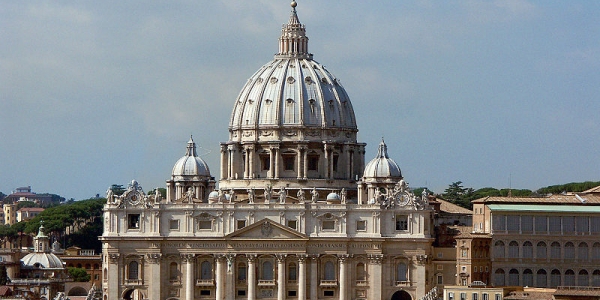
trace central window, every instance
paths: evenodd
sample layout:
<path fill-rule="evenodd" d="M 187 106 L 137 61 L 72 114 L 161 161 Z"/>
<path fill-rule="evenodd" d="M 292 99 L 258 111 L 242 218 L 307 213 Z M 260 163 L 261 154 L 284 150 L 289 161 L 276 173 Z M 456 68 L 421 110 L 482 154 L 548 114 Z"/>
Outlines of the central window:
<path fill-rule="evenodd" d="M 318 166 L 319 156 L 317 155 L 310 155 L 307 157 L 308 163 L 308 170 L 311 171 L 318 171 Z"/>
<path fill-rule="evenodd" d="M 408 230 L 408 216 L 404 215 L 396 215 L 396 230 L 399 231 L 403 231 Z"/>
<path fill-rule="evenodd" d="M 290 155 L 285 155 L 284 157 L 283 155 L 284 170 L 287 171 L 294 171 L 295 160 L 294 156 Z"/>

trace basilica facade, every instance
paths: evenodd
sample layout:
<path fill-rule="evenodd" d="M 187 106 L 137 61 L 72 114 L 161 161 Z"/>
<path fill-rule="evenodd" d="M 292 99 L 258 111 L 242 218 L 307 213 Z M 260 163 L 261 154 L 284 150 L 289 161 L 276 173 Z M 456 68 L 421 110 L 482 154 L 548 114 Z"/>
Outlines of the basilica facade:
<path fill-rule="evenodd" d="M 103 256 L 103 290 L 105 299 L 166 299 L 170 300 L 217 299 L 422 299 L 433 285 L 428 268 L 433 238 L 433 211 L 427 203 L 427 194 L 416 198 L 406 183 L 399 167 L 388 155 L 385 141 L 379 143 L 377 155 L 367 162 L 365 158 L 365 144 L 357 141 L 358 128 L 350 98 L 338 79 L 309 53 L 305 26 L 300 21 L 293 1 L 289 22 L 283 26 L 279 40 L 279 50 L 274 59 L 263 66 L 249 78 L 235 101 L 229 124 L 229 140 L 221 144 L 220 176 L 215 181 L 207 164 L 197 155 L 195 141 L 190 137 L 184 156 L 175 163 L 164 197 L 157 190 L 145 192 L 139 183 L 132 181 L 125 193 L 117 196 L 109 190 L 104 211 Z"/>

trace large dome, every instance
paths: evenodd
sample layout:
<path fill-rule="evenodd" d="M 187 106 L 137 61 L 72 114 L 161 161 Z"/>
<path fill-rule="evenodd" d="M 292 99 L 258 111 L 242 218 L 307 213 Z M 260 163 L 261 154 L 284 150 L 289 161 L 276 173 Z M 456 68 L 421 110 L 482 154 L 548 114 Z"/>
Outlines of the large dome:
<path fill-rule="evenodd" d="M 279 52 L 273 60 L 263 66 L 250 78 L 242 89 L 235 103 L 230 121 L 231 140 L 257 141 L 263 139 L 273 140 L 275 136 L 294 136 L 304 140 L 321 139 L 319 130 L 333 130 L 344 132 L 341 137 L 355 140 L 357 129 L 354 111 L 348 95 L 338 79 L 322 65 L 312 59 L 312 55 L 308 51 L 308 41 L 304 26 L 299 22 L 294 5 L 288 24 L 284 25 L 279 42 Z M 272 132 L 281 128 L 284 132 Z"/>
<path fill-rule="evenodd" d="M 50 253 L 29 253 L 21 259 L 23 264 L 22 268 L 33 268 L 54 269 L 62 269 L 64 268 L 62 260 L 54 254 Z"/>
<path fill-rule="evenodd" d="M 172 176 L 210 176 L 209 168 L 205 161 L 198 157 L 196 151 L 196 147 L 195 143 L 191 136 L 187 146 L 186 154 L 178 160 L 173 167 Z"/>

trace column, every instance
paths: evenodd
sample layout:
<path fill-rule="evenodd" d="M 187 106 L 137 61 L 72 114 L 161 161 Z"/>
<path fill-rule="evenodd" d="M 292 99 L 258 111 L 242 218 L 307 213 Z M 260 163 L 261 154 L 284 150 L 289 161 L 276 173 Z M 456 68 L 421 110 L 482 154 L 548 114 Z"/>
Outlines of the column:
<path fill-rule="evenodd" d="M 319 258 L 318 255 L 315 255 L 311 257 L 311 277 L 310 290 L 310 294 L 311 300 L 318 300 L 318 262 Z"/>
<path fill-rule="evenodd" d="M 323 171 L 324 169 L 324 178 L 329 179 L 330 177 L 330 172 L 329 174 L 330 166 L 330 160 L 328 148 L 327 144 L 325 144 L 324 147 L 324 153 L 325 157 Z"/>
<path fill-rule="evenodd" d="M 248 154 L 249 157 L 248 162 L 249 178 L 253 179 L 255 171 L 254 170 L 254 154 L 255 156 L 254 146 L 249 146 L 248 149 L 249 149 Z"/>
<path fill-rule="evenodd" d="M 120 294 L 120 288 L 121 284 L 120 275 L 120 271 L 124 267 L 119 265 L 120 259 L 120 254 L 116 253 L 111 253 L 113 254 L 108 254 L 109 261 L 108 266 L 108 272 L 107 277 L 108 281 L 106 286 L 108 289 L 108 299 L 120 299 L 121 295 Z"/>
<path fill-rule="evenodd" d="M 147 254 L 146 257 L 150 265 L 150 273 L 151 275 L 149 288 L 149 299 L 162 299 L 161 292 L 161 266 L 160 262 L 161 258 L 161 254 L 157 253 Z"/>
<path fill-rule="evenodd" d="M 249 153 L 248 146 L 244 146 L 244 172 L 243 177 L 244 179 L 248 179 L 249 177 Z"/>
<path fill-rule="evenodd" d="M 222 255 L 217 255 L 216 258 L 216 273 L 215 277 L 216 285 L 216 300 L 224 300 L 225 285 L 225 281 L 226 279 L 224 275 L 225 271 L 225 257 Z"/>
<path fill-rule="evenodd" d="M 307 179 L 308 169 L 308 149 L 305 149 L 304 153 L 303 154 L 303 178 L 306 179 Z"/>
<path fill-rule="evenodd" d="M 275 152 L 274 148 L 270 148 L 269 151 L 269 171 L 268 178 L 273 178 L 274 176 L 274 157 L 275 159 L 274 150 Z"/>
<path fill-rule="evenodd" d="M 278 265 L 277 276 L 278 274 L 277 284 L 278 288 L 277 289 L 277 296 L 278 300 L 285 300 L 286 296 L 285 294 L 286 288 L 286 279 L 285 274 L 286 268 L 285 261 L 286 255 L 284 254 L 277 254 L 276 257 Z"/>
<path fill-rule="evenodd" d="M 305 263 L 307 256 L 306 254 L 302 254 L 298 255 L 298 300 L 306 300 L 306 265 Z"/>
<path fill-rule="evenodd" d="M 347 254 L 343 254 L 338 256 L 339 266 L 339 283 L 340 289 L 339 291 L 340 295 L 339 299 L 341 300 L 345 300 L 349 299 L 348 296 L 348 288 L 347 267 L 347 261 L 349 257 L 349 255 Z"/>
<path fill-rule="evenodd" d="M 248 300 L 255 300 L 256 298 L 256 291 L 255 286 L 256 288 L 255 267 L 255 263 L 256 255 L 246 255 L 246 256 L 248 260 L 247 279 L 248 293 Z"/>
<path fill-rule="evenodd" d="M 235 290 L 237 279 L 235 275 L 235 269 L 236 271 L 235 264 L 235 255 L 231 254 L 227 254 L 229 255 L 226 255 L 227 269 L 226 276 L 226 282 L 225 280 L 226 288 L 225 299 L 235 299 Z"/>
<path fill-rule="evenodd" d="M 382 293 L 381 294 L 382 286 L 382 270 L 383 254 L 374 254 L 368 256 L 369 262 L 369 295 L 368 299 L 381 299 Z"/>
<path fill-rule="evenodd" d="M 220 174 L 220 179 L 225 179 L 227 173 L 225 172 L 228 162 L 228 157 L 226 156 L 227 150 L 227 146 L 223 144 L 221 144 L 221 155 Z"/>
<path fill-rule="evenodd" d="M 186 263 L 185 284 L 184 282 L 185 288 L 185 300 L 194 300 L 195 296 L 194 295 L 194 289 L 195 285 L 194 278 L 194 268 L 195 258 L 193 254 L 181 254 L 182 262 Z"/>
<path fill-rule="evenodd" d="M 279 148 L 276 148 L 274 152 L 275 152 L 274 159 L 274 178 L 279 178 L 279 169 L 280 153 Z"/>
<path fill-rule="evenodd" d="M 303 177 L 302 172 L 302 166 L 301 161 L 302 163 L 302 148 L 298 146 L 296 158 L 297 166 L 297 179 L 301 179 Z"/>

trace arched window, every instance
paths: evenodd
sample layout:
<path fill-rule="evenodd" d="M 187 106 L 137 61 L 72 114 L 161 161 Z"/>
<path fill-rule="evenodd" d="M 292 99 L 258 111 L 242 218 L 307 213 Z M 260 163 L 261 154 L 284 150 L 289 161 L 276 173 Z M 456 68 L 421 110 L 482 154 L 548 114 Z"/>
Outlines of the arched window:
<path fill-rule="evenodd" d="M 495 271 L 494 278 L 494 285 L 497 286 L 504 286 L 505 284 L 505 271 L 502 269 L 498 269 Z"/>
<path fill-rule="evenodd" d="M 243 282 L 247 280 L 247 267 L 245 263 L 240 263 L 238 264 L 237 273 L 237 280 Z"/>
<path fill-rule="evenodd" d="M 512 269 L 509 272 L 508 286 L 519 286 L 519 273 L 517 269 Z"/>
<path fill-rule="evenodd" d="M 407 281 L 407 265 L 404 263 L 400 263 L 397 265 L 396 280 L 399 281 Z"/>
<path fill-rule="evenodd" d="M 573 243 L 571 242 L 567 242 L 564 247 L 565 247 L 564 252 L 565 259 L 575 259 L 575 248 Z"/>
<path fill-rule="evenodd" d="M 362 281 L 366 280 L 365 264 L 361 262 L 356 265 L 356 279 L 360 281 Z"/>
<path fill-rule="evenodd" d="M 593 271 L 592 278 L 592 286 L 596 287 L 600 287 L 600 270 L 597 269 Z"/>
<path fill-rule="evenodd" d="M 541 269 L 537 271 L 536 282 L 536 287 L 546 287 L 547 285 L 547 272 L 543 269 Z"/>
<path fill-rule="evenodd" d="M 324 274 L 324 279 L 327 280 L 335 280 L 335 267 L 333 263 L 334 262 L 328 261 L 325 263 Z"/>
<path fill-rule="evenodd" d="M 103 280 L 105 280 L 106 282 L 107 278 L 107 272 L 108 272 L 106 268 L 104 268 L 103 273 Z"/>
<path fill-rule="evenodd" d="M 525 258 L 529 259 L 533 258 L 533 246 L 531 242 L 527 241 L 523 244 L 523 258 Z"/>
<path fill-rule="evenodd" d="M 569 286 L 575 286 L 575 273 L 573 270 L 569 269 L 565 272 L 564 285 Z"/>
<path fill-rule="evenodd" d="M 519 256 L 519 246 L 517 242 L 516 241 L 512 241 L 509 243 L 508 252 L 508 257 L 511 258 L 518 258 Z"/>
<path fill-rule="evenodd" d="M 139 264 L 137 263 L 139 262 L 133 261 L 129 263 L 128 268 L 129 266 L 128 273 L 128 279 L 133 280 L 137 280 L 139 275 L 138 268 Z"/>
<path fill-rule="evenodd" d="M 589 280 L 589 274 L 587 270 L 583 269 L 579 271 L 578 276 L 578 281 L 577 285 L 580 286 L 588 286 L 590 285 Z"/>
<path fill-rule="evenodd" d="M 593 244 L 592 251 L 592 259 L 595 260 L 600 260 L 600 243 L 597 242 Z"/>
<path fill-rule="evenodd" d="M 176 262 L 171 262 L 169 266 L 169 279 L 172 280 L 177 280 L 178 278 L 179 273 L 178 270 L 178 266 Z"/>
<path fill-rule="evenodd" d="M 539 259 L 546 259 L 547 257 L 547 247 L 545 242 L 538 242 L 536 249 L 536 258 Z"/>
<path fill-rule="evenodd" d="M 559 270 L 555 269 L 551 271 L 550 282 L 550 286 L 551 288 L 555 288 L 560 285 L 561 285 L 561 274 Z"/>
<path fill-rule="evenodd" d="M 561 257 L 561 252 L 560 245 L 558 242 L 554 242 L 551 244 L 550 251 L 550 258 L 553 259 L 560 259 Z"/>
<path fill-rule="evenodd" d="M 271 261 L 264 261 L 262 265 L 262 280 L 273 280 L 274 276 L 273 271 L 273 265 Z"/>
<path fill-rule="evenodd" d="M 525 269 L 523 272 L 523 286 L 533 287 L 533 273 L 531 269 Z"/>
<path fill-rule="evenodd" d="M 212 273 L 212 264 L 208 261 L 203 261 L 201 264 L 201 279 L 204 280 L 208 280 L 213 278 Z"/>
<path fill-rule="evenodd" d="M 288 280 L 293 281 L 297 280 L 297 268 L 296 264 L 292 262 L 292 263 L 289 264 L 288 269 Z"/>
<path fill-rule="evenodd" d="M 587 243 L 583 242 L 581 242 L 578 247 L 578 253 L 577 253 L 579 261 L 580 260 L 587 261 L 589 258 L 588 252 L 589 254 L 589 252 Z"/>
<path fill-rule="evenodd" d="M 503 242 L 501 241 L 497 241 L 494 246 L 494 254 L 496 258 L 504 258 L 504 251 L 505 246 Z"/>

